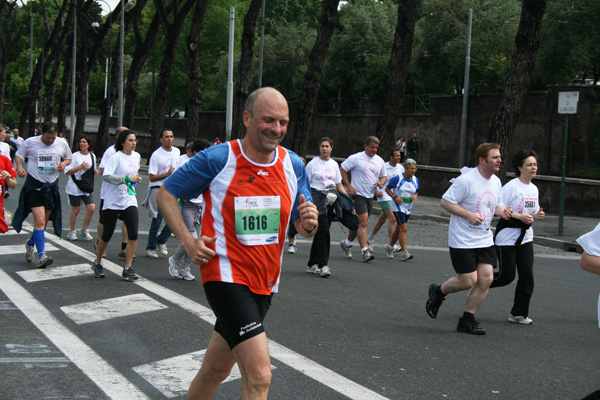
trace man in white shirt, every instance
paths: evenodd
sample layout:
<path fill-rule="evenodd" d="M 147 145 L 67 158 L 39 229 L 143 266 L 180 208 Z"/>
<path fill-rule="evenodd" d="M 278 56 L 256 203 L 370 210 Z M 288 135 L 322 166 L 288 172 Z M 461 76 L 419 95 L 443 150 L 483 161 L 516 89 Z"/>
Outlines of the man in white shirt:
<path fill-rule="evenodd" d="M 10 159 L 10 148 L 9 144 L 5 142 L 5 139 L 7 135 L 8 127 L 5 125 L 0 124 L 0 155 L 4 155 Z"/>
<path fill-rule="evenodd" d="M 493 268 L 497 264 L 492 232 L 490 227 L 494 214 L 506 219 L 510 218 L 512 211 L 510 207 L 504 207 L 501 194 L 502 185 L 500 179 L 494 175 L 499 169 L 501 162 L 500 145 L 493 143 L 483 143 L 477 147 L 475 154 L 477 168 L 463 168 L 463 174 L 457 178 L 442 197 L 441 206 L 451 214 L 449 229 L 449 239 L 450 257 L 456 274 L 441 285 L 433 283 L 429 288 L 429 297 L 426 303 L 426 311 L 431 318 L 436 318 L 439 308 L 447 294 L 463 291 L 469 291 L 465 310 L 457 325 L 457 331 L 477 335 L 484 335 L 486 332 L 474 317 L 486 298 L 490 285 L 493 280 Z"/>
<path fill-rule="evenodd" d="M 367 241 L 368 235 L 367 231 L 368 225 L 368 219 L 372 209 L 375 188 L 383 189 L 386 179 L 385 161 L 381 157 L 377 155 L 379 144 L 379 139 L 374 136 L 369 136 L 365 142 L 365 151 L 354 154 L 347 158 L 341 165 L 340 170 L 342 177 L 342 182 L 347 188 L 347 193 L 353 198 L 356 212 L 359 217 L 359 227 L 357 231 L 349 231 L 348 238 L 339 243 L 342 249 L 346 258 L 352 258 L 351 249 L 353 240 L 357 237 L 361 248 L 363 262 L 371 261 L 374 257 L 371 251 L 369 251 Z M 348 175 L 351 171 L 351 182 Z"/>
<path fill-rule="evenodd" d="M 142 203 L 148 210 L 148 214 L 152 219 L 148 240 L 146 247 L 146 256 L 150 258 L 158 258 L 156 251 L 157 245 L 160 253 L 164 256 L 168 255 L 166 243 L 172 233 L 167 224 L 165 224 L 160 234 L 158 232 L 163 219 L 161 212 L 158 208 L 156 201 L 156 196 L 165 179 L 171 175 L 177 168 L 180 156 L 180 151 L 177 147 L 173 147 L 174 135 L 171 130 L 164 130 L 159 137 L 161 147 L 154 151 L 150 158 L 148 174 L 150 183 L 143 200 Z"/>
<path fill-rule="evenodd" d="M 405 172 L 404 166 L 400 163 L 401 157 L 401 153 L 399 148 L 392 148 L 388 153 L 389 161 L 385 163 L 386 175 L 386 185 L 383 190 L 375 189 L 375 194 L 381 210 L 381 213 L 373 228 L 371 233 L 368 237 L 368 243 L 369 251 L 373 252 L 373 246 L 374 238 L 385 222 L 388 219 L 388 238 L 391 238 L 396 228 L 396 220 L 394 214 L 394 208 L 392 202 L 392 198 L 387 194 L 385 189 L 392 178 L 401 175 Z M 393 259 L 393 249 L 391 252 L 386 246 L 387 257 Z M 395 251 L 400 250 L 399 246 Z"/>
<path fill-rule="evenodd" d="M 20 136 L 20 132 L 18 128 L 14 128 L 12 133 L 13 135 L 12 141 L 17 145 L 17 151 L 20 146 L 21 146 L 24 141 L 25 140 L 21 137 Z"/>
<path fill-rule="evenodd" d="M 72 155 L 67 142 L 63 139 L 57 138 L 57 125 L 51 121 L 43 123 L 41 136 L 36 136 L 26 139 L 15 155 L 15 159 L 19 178 L 27 178 L 21 191 L 18 208 L 13 218 L 13 226 L 18 233 L 20 231 L 24 220 L 30 212 L 34 215 L 34 229 L 31 237 L 25 245 L 26 249 L 25 257 L 27 262 L 32 262 L 36 247 L 38 254 L 38 268 L 44 268 L 53 262 L 52 258 L 45 254 L 45 229 L 49 219 L 53 222 L 55 233 L 60 237 L 62 233 L 62 222 L 60 194 L 58 183 L 59 175 L 71 161 Z M 28 160 L 26 170 L 23 166 L 24 159 Z"/>

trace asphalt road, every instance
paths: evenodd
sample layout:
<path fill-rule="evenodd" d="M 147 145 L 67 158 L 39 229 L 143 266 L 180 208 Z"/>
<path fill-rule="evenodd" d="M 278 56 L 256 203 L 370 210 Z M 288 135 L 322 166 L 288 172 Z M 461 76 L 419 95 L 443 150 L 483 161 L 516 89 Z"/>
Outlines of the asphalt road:
<path fill-rule="evenodd" d="M 576 254 L 536 247 L 536 286 L 529 314 L 535 324 L 526 327 L 507 322 L 515 285 L 492 290 L 477 317 L 489 333 L 480 337 L 456 333 L 456 323 L 464 308 L 466 293 L 449 295 L 436 319 L 428 318 L 424 308 L 429 284 L 446 280 L 452 272 L 445 243 L 446 224 L 429 221 L 410 221 L 409 244 L 414 260 L 403 262 L 385 259 L 381 240 L 375 248 L 376 259 L 367 264 L 355 259 L 346 261 L 337 243 L 345 235 L 339 225 L 334 225 L 330 264 L 333 275 L 326 279 L 304 273 L 310 242 L 299 238 L 297 255 L 284 254 L 280 293 L 276 295 L 265 324 L 271 343 L 273 379 L 270 395 L 272 399 L 579 399 L 600 388 L 600 331 L 598 325 L 598 278 L 580 270 Z M 141 217 L 141 234 L 134 268 L 141 278 L 137 283 L 126 282 L 119 276 L 124 262 L 117 258 L 118 234 L 109 245 L 106 279 L 94 279 L 91 269 L 92 243 L 61 240 L 47 232 L 49 252 L 56 262 L 41 273 L 23 260 L 25 233 L 0 235 L 0 399 L 183 399 L 189 382 L 198 368 L 212 330 L 213 319 L 199 282 L 186 282 L 170 278 L 165 257 L 154 261 L 143 256 L 149 221 Z M 217 399 L 239 398 L 241 381 L 235 377 L 221 386 Z M 5 205 L 13 212 L 17 196 L 15 191 Z M 177 241 L 170 239 L 168 248 L 173 252 Z M 139 198 L 146 186 L 141 184 Z"/>

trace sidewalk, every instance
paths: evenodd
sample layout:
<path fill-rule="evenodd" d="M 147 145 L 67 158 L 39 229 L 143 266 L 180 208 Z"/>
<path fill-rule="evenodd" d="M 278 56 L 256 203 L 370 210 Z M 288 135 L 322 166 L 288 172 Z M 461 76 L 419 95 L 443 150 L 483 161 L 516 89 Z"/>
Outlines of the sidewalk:
<path fill-rule="evenodd" d="M 583 234 L 593 230 L 600 221 L 592 218 L 565 216 L 563 220 L 563 234 L 558 236 L 559 217 L 555 214 L 546 214 L 544 220 L 533 222 L 534 236 L 534 243 L 537 244 L 580 253 L 582 252 L 581 246 L 576 243 L 576 239 Z M 440 206 L 440 198 L 424 196 L 419 196 L 418 200 L 415 202 L 413 211 L 411 215 L 411 219 L 428 219 L 443 222 L 449 222 L 450 214 Z M 379 215 L 380 210 L 375 200 L 374 214 Z"/>

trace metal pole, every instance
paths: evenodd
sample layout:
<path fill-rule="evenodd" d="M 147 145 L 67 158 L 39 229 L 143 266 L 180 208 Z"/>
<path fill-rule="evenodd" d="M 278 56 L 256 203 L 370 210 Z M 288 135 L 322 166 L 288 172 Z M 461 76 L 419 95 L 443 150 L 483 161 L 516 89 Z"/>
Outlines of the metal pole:
<path fill-rule="evenodd" d="M 470 71 L 471 34 L 472 30 L 472 9 L 469 9 L 468 22 L 468 27 L 467 44 L 465 61 L 464 82 L 463 102 L 461 120 L 460 146 L 458 167 L 461 168 L 466 164 L 466 154 L 467 134 L 468 112 L 469 81 Z"/>
<path fill-rule="evenodd" d="M 265 0 L 263 0 L 262 5 L 262 18 L 260 22 L 260 36 L 259 59 L 259 66 L 258 87 L 262 87 L 262 82 L 263 60 L 264 38 L 265 16 Z"/>
<path fill-rule="evenodd" d="M 227 93 L 226 116 L 226 141 L 231 140 L 232 119 L 233 99 L 233 69 L 234 47 L 235 14 L 235 7 L 231 6 L 230 9 L 229 40 L 229 51 L 228 70 Z"/>
<path fill-rule="evenodd" d="M 30 33 L 30 82 L 31 82 L 33 71 L 33 26 L 34 20 L 33 22 L 34 17 L 34 13 L 31 13 L 30 16 L 31 20 Z"/>
<path fill-rule="evenodd" d="M 74 133 L 75 119 L 75 97 L 76 63 L 77 25 L 77 0 L 73 0 L 74 8 L 73 38 L 72 65 L 72 78 L 71 87 L 70 128 L 71 133 L 69 136 L 70 147 L 73 148 Z"/>
<path fill-rule="evenodd" d="M 123 68 L 124 46 L 124 19 L 125 5 L 124 0 L 121 0 L 120 29 L 120 49 L 119 53 L 120 55 L 119 76 L 118 99 L 119 103 L 118 118 L 118 127 L 122 126 L 123 122 Z"/>
<path fill-rule="evenodd" d="M 563 149 L 562 164 L 562 173 L 560 189 L 559 208 L 559 218 L 558 235 L 563 235 L 563 224 L 565 204 L 566 184 L 565 180 L 566 172 L 567 147 L 568 141 L 568 131 L 569 117 L 567 113 L 565 123 L 565 128 Z"/>

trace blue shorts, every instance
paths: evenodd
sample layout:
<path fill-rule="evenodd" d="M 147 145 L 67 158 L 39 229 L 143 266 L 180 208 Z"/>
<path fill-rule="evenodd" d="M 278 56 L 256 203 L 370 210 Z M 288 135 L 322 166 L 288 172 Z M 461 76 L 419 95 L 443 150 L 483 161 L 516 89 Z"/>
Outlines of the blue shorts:
<path fill-rule="evenodd" d="M 394 215 L 396 219 L 398 225 L 404 224 L 407 223 L 408 220 L 410 216 L 410 214 L 406 214 L 402 212 L 398 211 L 394 211 Z"/>

